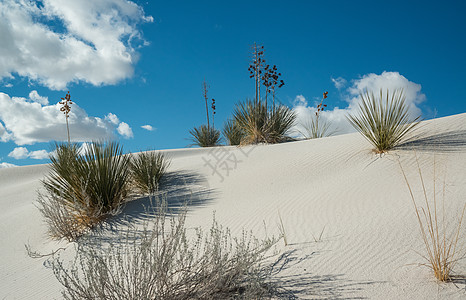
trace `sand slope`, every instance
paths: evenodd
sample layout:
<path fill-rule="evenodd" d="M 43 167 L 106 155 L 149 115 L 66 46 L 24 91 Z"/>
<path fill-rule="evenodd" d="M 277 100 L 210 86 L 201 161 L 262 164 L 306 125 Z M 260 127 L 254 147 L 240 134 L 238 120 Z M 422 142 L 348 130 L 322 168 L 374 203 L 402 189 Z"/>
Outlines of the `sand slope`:
<path fill-rule="evenodd" d="M 258 236 L 277 234 L 278 212 L 282 217 L 290 245 L 279 244 L 279 249 L 287 253 L 288 263 L 275 279 L 301 299 L 466 299 L 466 284 L 460 281 L 453 284 L 438 284 L 427 268 L 417 265 L 424 262 L 417 252 L 425 253 L 412 203 L 398 163 L 400 161 L 420 202 L 421 190 L 413 149 L 417 153 L 427 187 L 432 188 L 434 160 L 437 174 L 442 179 L 446 173 L 446 211 L 454 214 L 462 208 L 466 200 L 466 113 L 424 122 L 414 142 L 381 157 L 372 153 L 370 144 L 358 133 L 313 140 L 274 145 L 263 145 L 243 147 L 222 147 L 207 149 L 183 149 L 164 151 L 173 158 L 168 180 L 171 184 L 166 190 L 172 204 L 189 198 L 192 202 L 188 218 L 188 226 L 210 226 L 214 210 L 218 222 L 232 229 L 233 234 L 239 234 L 243 228 L 252 230 Z M 27 257 L 24 246 L 28 241 L 35 250 L 46 252 L 65 245 L 47 239 L 45 226 L 37 209 L 33 203 L 42 178 L 47 171 L 47 166 L 29 166 L 0 170 L 0 253 L 0 299 L 47 299 L 60 297 L 60 286 L 49 269 L 44 266 L 45 259 L 32 259 Z M 466 263 L 460 262 L 456 269 L 459 274 L 466 274 Z M 140 203 L 136 201 L 127 207 L 126 213 L 134 212 Z M 455 219 L 450 215 L 448 221 L 453 224 Z M 466 244 L 466 230 L 462 235 Z"/>

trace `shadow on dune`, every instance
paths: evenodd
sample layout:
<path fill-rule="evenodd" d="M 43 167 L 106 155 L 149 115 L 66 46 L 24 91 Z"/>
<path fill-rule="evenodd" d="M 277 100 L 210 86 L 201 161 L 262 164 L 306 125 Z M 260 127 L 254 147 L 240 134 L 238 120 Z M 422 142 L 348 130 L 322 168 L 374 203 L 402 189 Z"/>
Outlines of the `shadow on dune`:
<path fill-rule="evenodd" d="M 312 259 L 313 256 L 318 255 L 318 251 L 305 256 L 300 256 L 296 254 L 296 250 L 285 252 L 274 265 L 272 273 L 274 280 L 273 284 L 277 287 L 276 295 L 280 298 L 285 299 L 298 299 L 302 297 L 316 299 L 365 299 L 360 294 L 366 285 L 378 284 L 383 282 L 370 281 L 362 282 L 352 281 L 345 279 L 343 274 L 313 275 L 311 270 L 307 270 L 298 265 L 306 260 Z M 291 267 L 298 270 L 302 270 L 302 274 L 290 275 L 280 275 L 281 272 Z"/>
<path fill-rule="evenodd" d="M 110 218 L 88 236 L 82 239 L 82 243 L 96 243 L 97 240 L 104 241 L 111 241 L 116 236 L 120 235 L 129 228 L 134 233 L 143 231 L 143 226 L 137 226 L 149 222 L 154 218 L 161 200 L 167 201 L 167 215 L 175 215 L 187 209 L 204 206 L 215 198 L 215 193 L 209 186 L 208 181 L 201 175 L 194 172 L 185 171 L 167 172 L 160 185 L 161 189 L 155 195 L 142 197 L 133 200 L 127 203 L 119 214 Z M 98 238 L 93 242 L 91 241 L 95 238 Z"/>
<path fill-rule="evenodd" d="M 140 220 L 153 216 L 152 207 L 162 200 L 166 201 L 169 214 L 175 214 L 183 210 L 185 205 L 188 207 L 195 207 L 204 206 L 213 199 L 215 195 L 214 191 L 210 188 L 206 179 L 201 175 L 193 172 L 183 171 L 169 172 L 163 179 L 161 183 L 161 190 L 152 196 L 141 197 L 126 204 L 120 217 L 129 222 Z"/>
<path fill-rule="evenodd" d="M 466 151 L 466 130 L 460 130 L 456 131 L 451 131 L 439 134 L 427 136 L 424 134 L 415 136 L 408 141 L 396 147 L 397 150 L 406 150 L 422 152 L 455 152 Z"/>

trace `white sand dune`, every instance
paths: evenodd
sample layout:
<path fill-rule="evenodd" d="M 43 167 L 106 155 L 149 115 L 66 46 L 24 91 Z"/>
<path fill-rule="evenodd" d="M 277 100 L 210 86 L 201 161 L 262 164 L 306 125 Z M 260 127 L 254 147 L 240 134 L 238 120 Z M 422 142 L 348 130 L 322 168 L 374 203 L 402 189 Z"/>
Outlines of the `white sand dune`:
<path fill-rule="evenodd" d="M 445 209 L 449 212 L 448 224 L 455 225 L 455 214 L 461 210 L 466 200 L 466 113 L 424 122 L 413 142 L 381 157 L 371 152 L 371 145 L 358 133 L 307 141 L 243 147 L 222 147 L 207 149 L 183 149 L 164 151 L 172 158 L 167 199 L 172 202 L 190 198 L 193 202 L 189 209 L 188 226 L 202 226 L 207 228 L 211 223 L 213 210 L 219 223 L 231 228 L 234 234 L 239 234 L 243 228 L 252 230 L 258 238 L 265 235 L 264 223 L 268 234 L 278 234 L 278 212 L 282 217 L 289 244 L 286 248 L 280 240 L 279 249 L 288 253 L 289 262 L 276 277 L 284 287 L 300 298 L 315 299 L 466 299 L 466 281 L 444 284 L 437 282 L 429 269 L 418 264 L 425 262 L 419 253 L 424 254 L 424 246 L 410 196 L 398 163 L 402 165 L 421 204 L 421 191 L 414 150 L 417 154 L 428 190 L 432 188 L 434 163 L 441 182 L 446 177 Z M 68 244 L 50 241 L 46 235 L 46 227 L 34 203 L 41 180 L 47 172 L 46 165 L 0 169 L 0 299 L 60 299 L 60 285 L 44 263 L 46 259 L 31 259 L 26 254 L 24 244 L 29 243 L 34 249 L 45 253 Z M 458 274 L 466 275 L 466 264 L 461 260 L 455 268 Z M 462 231 L 462 248 L 466 249 L 466 231 Z M 134 211 L 137 201 L 128 206 L 127 211 Z M 444 186 L 440 181 L 439 190 Z"/>

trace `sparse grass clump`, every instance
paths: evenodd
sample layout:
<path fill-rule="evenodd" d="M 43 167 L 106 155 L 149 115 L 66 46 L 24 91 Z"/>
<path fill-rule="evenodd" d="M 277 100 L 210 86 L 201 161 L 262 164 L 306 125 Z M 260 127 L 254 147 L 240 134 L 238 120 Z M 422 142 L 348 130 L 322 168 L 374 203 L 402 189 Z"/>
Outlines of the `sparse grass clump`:
<path fill-rule="evenodd" d="M 348 115 L 347 117 L 352 126 L 357 130 L 374 146 L 377 153 L 382 153 L 394 148 L 401 143 L 408 133 L 410 133 L 419 123 L 420 116 L 413 119 L 409 116 L 408 109 L 406 105 L 403 90 L 396 90 L 391 93 L 387 90 L 385 96 L 381 88 L 379 97 L 367 91 L 360 94 L 362 102 L 359 105 L 359 113 L 356 115 Z"/>
<path fill-rule="evenodd" d="M 202 147 L 209 147 L 218 146 L 220 143 L 221 139 L 220 135 L 220 131 L 212 127 L 204 125 L 201 125 L 201 126 L 193 128 L 190 132 L 190 133 L 192 137 L 193 145 L 196 145 Z"/>
<path fill-rule="evenodd" d="M 441 204 L 437 203 L 437 196 L 435 166 L 435 161 L 434 165 L 433 187 L 432 196 L 428 196 L 429 192 L 426 187 L 417 157 L 416 159 L 418 171 L 423 193 L 424 207 L 420 206 L 416 201 L 416 198 L 409 182 L 400 162 L 399 163 L 413 203 L 427 254 L 422 256 L 427 260 L 427 265 L 433 272 L 435 277 L 441 282 L 453 280 L 453 270 L 455 265 L 459 258 L 459 243 L 461 239 L 460 234 L 464 215 L 466 207 L 465 203 L 459 217 L 452 227 L 448 225 L 445 208 L 445 181 L 443 184 L 443 198 Z"/>
<path fill-rule="evenodd" d="M 161 178 L 164 176 L 170 164 L 165 155 L 159 152 L 150 151 L 148 152 L 142 152 L 133 156 L 130 162 L 130 169 L 132 185 L 137 189 L 137 191 L 143 194 L 152 194 L 158 190 Z"/>
<path fill-rule="evenodd" d="M 84 153 L 81 153 L 77 144 L 56 144 L 56 156 L 51 156 L 50 172 L 42 182 L 45 192 L 39 194 L 39 208 L 49 226 L 49 232 L 53 237 L 74 240 L 88 229 L 93 227 L 109 216 L 117 213 L 128 195 L 129 169 L 129 156 L 123 155 L 122 148 L 118 143 L 112 142 L 105 143 L 92 142 Z"/>
<path fill-rule="evenodd" d="M 242 140 L 244 136 L 244 132 L 242 130 L 238 125 L 238 124 L 235 120 L 229 119 L 228 119 L 224 126 L 223 133 L 223 134 L 227 141 L 229 145 L 240 145 Z"/>
<path fill-rule="evenodd" d="M 325 137 L 330 136 L 336 132 L 330 130 L 330 123 L 324 120 L 320 120 L 320 115 L 324 110 L 327 105 L 322 103 L 328 97 L 328 92 L 324 92 L 322 99 L 320 103 L 317 107 L 317 112 L 316 110 L 315 115 L 311 115 L 303 124 L 300 124 L 303 130 L 298 130 L 301 135 L 306 139 L 313 139 Z"/>
<path fill-rule="evenodd" d="M 113 243 L 93 242 L 92 246 L 82 243 L 78 246 L 75 259 L 67 265 L 58 255 L 52 261 L 52 266 L 55 276 L 64 287 L 63 296 L 67 299 L 190 299 L 258 299 L 270 296 L 271 290 L 266 282 L 271 270 L 263 265 L 268 250 L 278 241 L 274 239 L 259 240 L 244 232 L 240 238 L 233 238 L 228 229 L 225 229 L 214 220 L 209 231 L 205 233 L 200 229 L 196 229 L 192 235 L 188 234 L 185 224 L 186 210 L 176 216 L 167 214 L 166 204 L 159 206 L 151 223 L 146 223 L 142 232 L 129 228 L 125 235 L 120 233 L 118 240 Z"/>
<path fill-rule="evenodd" d="M 245 134 L 242 140 L 241 144 L 274 143 L 278 143 L 286 141 L 290 139 L 287 134 L 294 124 L 296 119 L 296 114 L 290 109 L 283 105 L 269 107 L 262 101 L 256 101 L 248 100 L 238 104 L 233 114 L 237 124 Z"/>

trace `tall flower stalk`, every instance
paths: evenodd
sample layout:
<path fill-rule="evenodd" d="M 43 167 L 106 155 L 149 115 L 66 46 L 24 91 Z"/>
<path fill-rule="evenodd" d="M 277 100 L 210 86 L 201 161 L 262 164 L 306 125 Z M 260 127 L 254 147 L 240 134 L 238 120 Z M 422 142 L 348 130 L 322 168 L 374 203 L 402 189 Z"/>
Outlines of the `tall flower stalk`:
<path fill-rule="evenodd" d="M 211 106 L 212 110 L 212 127 L 215 128 L 214 123 L 214 119 L 216 112 L 215 98 L 214 100 L 212 97 L 212 102 Z"/>
<path fill-rule="evenodd" d="M 260 100 L 260 94 L 261 78 L 265 61 L 264 57 L 263 59 L 264 53 L 264 46 L 259 45 L 255 43 L 251 46 L 252 52 L 252 61 L 249 66 L 248 70 L 250 74 L 250 78 L 254 78 L 255 82 L 255 100 L 254 98 L 256 105 Z"/>
<path fill-rule="evenodd" d="M 268 94 L 272 94 L 272 97 L 273 103 L 272 107 L 275 107 L 275 94 L 276 88 L 280 88 L 285 84 L 283 80 L 280 79 L 281 75 L 281 73 L 279 73 L 276 65 L 270 66 L 271 65 L 267 65 L 264 69 L 264 73 L 261 79 L 262 79 L 262 84 L 265 86 L 266 90 L 265 103 L 267 107 L 267 98 Z"/>
<path fill-rule="evenodd" d="M 208 101 L 208 95 L 207 97 L 208 89 L 209 87 L 207 83 L 204 78 L 204 80 L 202 85 L 203 89 L 203 94 L 205 101 L 206 108 L 207 124 L 208 128 L 210 128 L 209 119 Z"/>
<path fill-rule="evenodd" d="M 61 98 L 62 101 L 58 102 L 63 106 L 59 109 L 65 114 L 65 116 L 67 128 L 68 144 L 70 144 L 70 135 L 68 117 L 69 119 L 69 113 L 71 109 L 70 105 L 74 104 L 73 103 L 70 98 L 70 95 L 69 90 L 64 98 Z"/>

